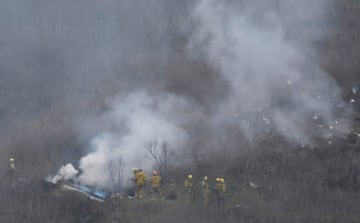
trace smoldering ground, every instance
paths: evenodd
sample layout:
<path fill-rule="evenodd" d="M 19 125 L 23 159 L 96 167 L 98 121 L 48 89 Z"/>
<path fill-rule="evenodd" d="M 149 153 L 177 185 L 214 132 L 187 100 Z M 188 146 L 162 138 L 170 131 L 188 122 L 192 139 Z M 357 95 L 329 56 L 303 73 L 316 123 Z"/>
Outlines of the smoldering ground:
<path fill-rule="evenodd" d="M 128 172 L 133 166 L 151 168 L 151 164 L 144 154 L 143 144 L 150 140 L 168 141 L 172 150 L 183 154 L 202 146 L 204 150 L 222 150 L 222 146 L 233 147 L 237 151 L 244 142 L 256 144 L 258 138 L 278 134 L 290 142 L 302 144 L 312 144 L 312 138 L 339 134 L 343 129 L 329 128 L 336 125 L 338 108 L 346 110 L 341 98 L 341 90 L 331 76 L 320 67 L 315 45 L 326 36 L 329 27 L 327 11 L 332 7 L 329 1 L 224 1 L 220 2 L 208 0 L 192 1 L 102 1 L 53 2 L 33 0 L 24 2 L 2 1 L 0 7 L 1 30 L 0 43 L 1 65 L 1 123 L 6 126 L 4 135 L 25 135 L 20 128 L 13 129 L 14 122 L 21 123 L 25 120 L 32 120 L 42 127 L 35 137 L 39 138 L 56 124 L 66 130 L 70 129 L 81 144 L 81 151 L 76 153 L 66 152 L 59 157 L 64 162 L 76 158 L 82 171 L 80 179 L 89 184 L 110 185 L 109 177 L 99 173 L 106 171 L 108 161 L 124 158 L 126 164 L 125 168 Z M 49 113 L 56 114 L 45 121 L 40 118 Z"/>

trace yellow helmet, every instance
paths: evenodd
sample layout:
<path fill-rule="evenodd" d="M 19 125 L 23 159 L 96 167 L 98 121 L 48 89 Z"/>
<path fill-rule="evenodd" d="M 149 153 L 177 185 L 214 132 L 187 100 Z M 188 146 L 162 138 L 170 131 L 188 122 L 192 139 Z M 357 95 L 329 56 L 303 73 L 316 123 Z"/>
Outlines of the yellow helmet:
<path fill-rule="evenodd" d="M 216 178 L 216 181 L 219 182 L 220 180 L 220 178 Z"/>
<path fill-rule="evenodd" d="M 191 174 L 189 174 L 188 177 L 188 179 L 192 179 L 193 178 Z"/>
<path fill-rule="evenodd" d="M 138 170 L 138 168 L 132 168 L 132 172 L 136 173 Z"/>
<path fill-rule="evenodd" d="M 15 161 L 14 158 L 10 158 L 9 161 L 10 162 L 14 162 Z"/>
<path fill-rule="evenodd" d="M 208 177 L 206 175 L 204 178 L 204 181 L 207 181 L 208 179 Z"/>
<path fill-rule="evenodd" d="M 220 182 L 224 183 L 225 182 L 224 178 L 220 178 Z"/>

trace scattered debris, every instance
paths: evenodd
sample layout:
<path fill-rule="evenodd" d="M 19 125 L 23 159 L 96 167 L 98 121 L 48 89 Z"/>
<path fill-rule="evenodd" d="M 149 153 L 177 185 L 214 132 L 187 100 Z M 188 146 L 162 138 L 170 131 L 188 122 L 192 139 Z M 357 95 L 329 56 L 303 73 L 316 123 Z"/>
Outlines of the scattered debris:
<path fill-rule="evenodd" d="M 243 205 L 239 203 L 235 203 L 235 207 L 238 208 L 242 208 L 246 209 L 249 207 L 247 205 Z"/>
<path fill-rule="evenodd" d="M 351 143 L 352 144 L 357 144 L 358 140 L 359 142 L 360 137 L 360 133 L 358 133 L 354 131 L 350 131 L 346 136 L 347 141 Z"/>
<path fill-rule="evenodd" d="M 41 185 L 45 188 L 47 189 L 56 188 L 57 186 L 57 184 L 56 184 L 51 181 L 46 179 L 42 179 L 41 181 Z"/>
<path fill-rule="evenodd" d="M 122 198 L 127 197 L 127 195 L 123 193 L 112 193 L 110 197 L 113 198 L 120 199 L 124 199 Z"/>
<path fill-rule="evenodd" d="M 352 91 L 354 95 L 355 94 L 358 92 L 359 88 L 357 87 L 353 87 Z"/>
<path fill-rule="evenodd" d="M 65 180 L 63 188 L 78 191 L 89 197 L 91 199 L 102 202 L 111 195 L 110 194 L 110 193 L 96 188 L 80 184 L 74 182 L 66 181 Z"/>
<path fill-rule="evenodd" d="M 333 135 L 330 134 L 327 134 L 326 133 L 325 138 L 329 138 Z"/>
<path fill-rule="evenodd" d="M 42 182 L 42 186 L 46 188 L 51 189 L 59 188 L 67 190 L 71 190 L 79 192 L 83 194 L 87 197 L 94 200 L 101 202 L 103 202 L 109 197 L 110 197 L 111 193 L 100 189 L 89 186 L 83 185 L 75 182 L 71 180 L 61 180 L 56 183 L 53 182 L 47 179 L 42 179 L 41 184 Z"/>
<path fill-rule="evenodd" d="M 268 118 L 264 117 L 262 117 L 262 119 L 268 126 L 270 123 L 270 122 Z"/>
<path fill-rule="evenodd" d="M 250 187 L 255 188 L 255 189 L 259 187 L 260 186 L 250 181 L 249 182 Z"/>
<path fill-rule="evenodd" d="M 351 99 L 350 102 L 351 103 L 355 103 L 355 99 Z"/>

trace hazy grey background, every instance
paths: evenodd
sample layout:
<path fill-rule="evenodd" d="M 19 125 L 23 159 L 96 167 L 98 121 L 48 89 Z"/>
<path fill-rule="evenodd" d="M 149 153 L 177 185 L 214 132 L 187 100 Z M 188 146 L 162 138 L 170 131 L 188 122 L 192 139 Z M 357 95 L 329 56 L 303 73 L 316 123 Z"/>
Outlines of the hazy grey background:
<path fill-rule="evenodd" d="M 313 144 L 313 137 L 329 137 L 343 130 L 336 127 L 337 112 L 347 110 L 346 103 L 342 102 L 343 92 L 331 76 L 322 67 L 323 60 L 319 54 L 321 46 L 335 27 L 332 22 L 335 18 L 333 1 L 279 1 L 275 0 L 239 1 L 180 1 L 106 0 L 52 1 L 38 0 L 18 1 L 2 0 L 0 4 L 0 116 L 2 153 L 7 156 L 12 155 L 25 162 L 37 163 L 39 159 L 24 154 L 38 154 L 50 160 L 40 168 L 53 171 L 69 161 L 83 169 L 83 178 L 93 179 L 100 173 L 92 170 L 104 170 L 108 161 L 124 157 L 127 161 L 126 169 L 142 165 L 149 169 L 151 165 L 144 155 L 143 143 L 152 139 L 169 142 L 172 150 L 188 157 L 208 151 L 237 151 L 263 140 L 278 136 L 296 144 Z M 98 179 L 98 184 L 106 184 L 109 179 Z"/>

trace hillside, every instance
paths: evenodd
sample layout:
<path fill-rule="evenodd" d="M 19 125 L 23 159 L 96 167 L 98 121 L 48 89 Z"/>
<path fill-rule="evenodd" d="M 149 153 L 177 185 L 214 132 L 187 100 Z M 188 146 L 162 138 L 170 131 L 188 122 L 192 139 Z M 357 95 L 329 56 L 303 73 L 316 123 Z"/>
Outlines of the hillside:
<path fill-rule="evenodd" d="M 356 223 L 360 221 L 360 90 L 360 2 L 356 0 L 283 1 L 249 0 L 216 2 L 209 0 L 164 1 L 158 0 L 151 3 L 145 1 L 83 0 L 74 3 L 31 0 L 24 3 L 5 0 L 0 3 L 0 113 L 0 196 L 3 201 L 0 207 L 0 223 L 55 223 L 176 222 L 317 223 L 341 222 Z M 111 192 L 122 193 L 121 197 L 111 197 L 102 202 L 93 200 L 78 192 L 44 185 L 42 179 L 56 176 L 61 166 L 72 163 L 77 172 L 75 177 L 77 181 Z M 144 199 L 133 198 L 132 167 L 143 168 L 149 176 L 154 168 L 159 170 L 164 179 L 161 185 L 163 196 L 169 189 L 170 178 L 175 180 L 177 199 L 152 199 L 148 192 Z M 225 208 L 218 209 L 215 192 L 211 190 L 210 205 L 204 205 L 201 196 L 200 181 L 207 175 L 212 189 L 217 177 L 226 178 Z M 195 177 L 195 200 L 189 204 L 185 198 L 184 181 L 189 172 Z M 7 165 L 9 158 L 15 158 L 16 169 L 12 173 Z"/>

